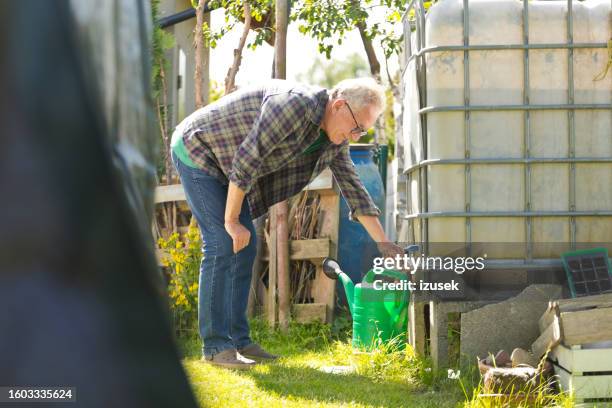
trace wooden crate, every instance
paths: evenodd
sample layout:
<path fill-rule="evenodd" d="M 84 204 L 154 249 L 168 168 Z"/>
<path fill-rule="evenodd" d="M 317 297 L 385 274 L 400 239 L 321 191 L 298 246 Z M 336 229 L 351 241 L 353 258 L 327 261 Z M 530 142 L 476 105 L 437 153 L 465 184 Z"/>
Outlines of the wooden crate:
<path fill-rule="evenodd" d="M 567 346 L 579 346 L 585 344 L 612 340 L 612 294 L 604 294 L 580 298 L 568 299 L 562 299 L 550 302 L 547 309 L 539 320 L 540 336 L 532 345 L 533 354 L 539 359 L 548 350 L 560 344 Z"/>
<path fill-rule="evenodd" d="M 553 361 L 555 373 L 558 377 L 560 388 L 565 392 L 572 393 L 577 403 L 583 403 L 593 399 L 602 399 L 609 400 L 608 404 L 612 405 L 612 344 L 605 348 L 596 349 L 592 348 L 586 349 L 579 345 L 567 346 L 560 344 L 552 349 L 548 358 Z"/>

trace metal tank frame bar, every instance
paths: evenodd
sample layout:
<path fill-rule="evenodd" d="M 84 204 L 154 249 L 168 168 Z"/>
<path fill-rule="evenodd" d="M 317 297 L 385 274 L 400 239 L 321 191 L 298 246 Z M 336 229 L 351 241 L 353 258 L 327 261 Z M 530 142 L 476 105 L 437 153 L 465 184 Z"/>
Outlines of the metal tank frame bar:
<path fill-rule="evenodd" d="M 572 216 L 580 217 L 587 216 L 612 216 L 612 210 L 603 210 L 599 211 L 595 210 L 596 211 L 521 211 L 472 211 L 468 212 L 456 211 L 451 211 L 419 213 L 410 214 L 403 217 L 405 219 L 444 217 L 548 217 L 561 216 L 565 217 Z"/>
<path fill-rule="evenodd" d="M 413 165 L 403 172 L 407 173 L 411 172 L 421 167 L 448 164 L 478 164 L 482 165 L 493 164 L 526 164 L 563 163 L 612 163 L 612 158 L 587 157 L 583 158 L 551 157 L 547 158 L 526 157 L 522 158 L 494 158 L 456 159 L 431 159 L 423 160 Z"/>
<path fill-rule="evenodd" d="M 417 57 L 421 57 L 425 54 L 433 52 L 454 51 L 463 51 L 467 50 L 472 51 L 497 50 L 527 50 L 558 49 L 567 49 L 584 48 L 588 49 L 593 48 L 607 48 L 607 43 L 574 43 L 570 44 L 552 43 L 537 43 L 535 44 L 493 44 L 471 45 L 458 45 L 440 46 L 426 47 L 408 57 L 407 63 L 408 62 Z"/>
<path fill-rule="evenodd" d="M 600 110 L 612 109 L 611 104 L 544 104 L 540 105 L 520 104 L 514 105 L 477 105 L 463 106 L 459 105 L 455 106 L 451 105 L 445 106 L 429 106 L 419 110 L 420 115 L 435 112 L 446 112 L 469 111 L 501 111 L 505 110 L 509 111 L 526 110 L 575 110 L 579 109 Z"/>

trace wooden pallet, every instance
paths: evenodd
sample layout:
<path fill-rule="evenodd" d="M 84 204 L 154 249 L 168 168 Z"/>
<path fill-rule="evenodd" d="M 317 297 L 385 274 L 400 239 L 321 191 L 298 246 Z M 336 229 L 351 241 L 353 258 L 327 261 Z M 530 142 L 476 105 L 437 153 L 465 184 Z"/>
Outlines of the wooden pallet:
<path fill-rule="evenodd" d="M 289 250 L 290 260 L 310 260 L 316 265 L 316 276 L 313 284 L 314 304 L 293 304 L 293 313 L 296 321 L 305 323 L 319 320 L 327 323 L 331 323 L 333 315 L 335 300 L 336 281 L 332 280 L 325 276 L 322 270 L 321 261 L 328 256 L 337 257 L 340 199 L 339 190 L 334 180 L 331 170 L 326 169 L 303 190 L 317 192 L 320 196 L 320 203 L 321 209 L 325 214 L 320 230 L 320 238 L 304 240 L 293 240 L 289 242 Z M 273 324 L 277 321 L 278 307 L 276 298 L 277 294 L 277 279 L 276 266 L 270 268 L 270 279 L 273 287 L 272 291 L 263 289 L 263 300 L 265 313 L 269 322 Z M 185 202 L 185 194 L 181 184 L 158 186 L 155 191 L 155 204 L 170 202 Z M 157 249 L 158 264 L 162 265 L 162 260 L 168 256 L 167 252 L 161 249 Z M 264 246 L 264 261 L 269 261 L 270 253 L 268 247 Z M 185 233 L 188 227 L 178 227 L 179 233 Z M 274 258 L 276 257 L 276 251 L 272 251 Z"/>
<path fill-rule="evenodd" d="M 558 377 L 560 387 L 564 392 L 573 393 L 576 403 L 588 403 L 591 399 L 606 400 L 608 402 L 598 402 L 597 406 L 612 406 L 612 348 L 586 349 L 579 345 L 567 346 L 561 344 L 552 349 L 548 358 L 553 361 L 555 373 Z"/>

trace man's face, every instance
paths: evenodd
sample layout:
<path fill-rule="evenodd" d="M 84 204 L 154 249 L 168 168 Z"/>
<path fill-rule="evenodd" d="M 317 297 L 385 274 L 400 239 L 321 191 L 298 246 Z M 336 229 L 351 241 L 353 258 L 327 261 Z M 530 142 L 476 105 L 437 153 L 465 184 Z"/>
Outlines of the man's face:
<path fill-rule="evenodd" d="M 357 141 L 362 135 L 362 133 L 373 126 L 377 118 L 377 114 L 374 108 L 367 107 L 359 111 L 353 110 L 345 99 L 337 99 L 332 102 L 327 123 L 327 133 L 331 142 L 335 144 L 340 144 L 347 140 Z"/>

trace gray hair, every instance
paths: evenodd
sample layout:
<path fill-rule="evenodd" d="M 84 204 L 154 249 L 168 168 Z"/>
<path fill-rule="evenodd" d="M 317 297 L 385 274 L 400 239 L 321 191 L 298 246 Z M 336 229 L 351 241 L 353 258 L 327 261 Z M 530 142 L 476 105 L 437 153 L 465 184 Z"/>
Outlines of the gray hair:
<path fill-rule="evenodd" d="M 347 100 L 349 104 L 354 111 L 362 111 L 365 107 L 374 106 L 378 114 L 382 113 L 385 108 L 385 89 L 372 78 L 366 77 L 341 80 L 331 91 L 332 100 L 340 98 Z"/>

